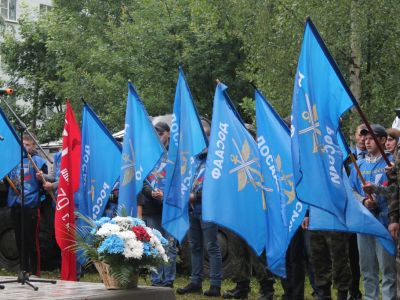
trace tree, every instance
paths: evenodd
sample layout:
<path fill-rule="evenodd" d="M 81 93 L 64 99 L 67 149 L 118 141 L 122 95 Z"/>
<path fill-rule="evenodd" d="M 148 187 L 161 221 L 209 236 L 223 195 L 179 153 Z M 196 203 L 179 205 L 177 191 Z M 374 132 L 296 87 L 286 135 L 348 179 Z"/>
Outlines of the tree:
<path fill-rule="evenodd" d="M 38 130 L 40 122 L 44 122 L 43 110 L 46 108 L 55 109 L 57 114 L 62 111 L 62 99 L 58 97 L 54 88 L 59 80 L 56 74 L 56 69 L 55 56 L 47 49 L 46 44 L 48 29 L 48 24 L 46 19 L 32 20 L 27 16 L 23 16 L 19 21 L 19 36 L 14 35 L 12 32 L 7 32 L 4 37 L 4 42 L 1 44 L 0 49 L 3 61 L 6 67 L 6 71 L 10 77 L 9 82 L 10 86 L 16 87 L 18 98 L 28 103 L 27 110 L 19 110 L 23 117 L 29 124 L 32 131 L 40 134 L 46 132 Z M 60 135 L 62 126 L 57 124 L 52 130 L 58 131 L 57 135 Z"/>

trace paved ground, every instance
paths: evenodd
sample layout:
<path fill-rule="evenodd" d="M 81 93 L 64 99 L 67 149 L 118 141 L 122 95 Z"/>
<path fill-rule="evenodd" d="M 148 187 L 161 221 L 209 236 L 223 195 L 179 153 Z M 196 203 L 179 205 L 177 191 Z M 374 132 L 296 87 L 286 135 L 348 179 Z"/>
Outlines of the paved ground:
<path fill-rule="evenodd" d="M 31 287 L 17 283 L 10 283 L 4 284 L 5 289 L 0 289 L 0 299 L 27 299 L 31 300 L 54 299 L 118 299 L 163 300 L 174 300 L 175 298 L 172 289 L 164 288 L 142 287 L 129 290 L 106 290 L 102 283 L 98 283 L 74 282 L 58 280 L 56 284 L 46 283 L 32 283 L 39 288 L 38 291 L 34 291 Z M 0 281 L 16 279 L 14 277 L 4 276 L 0 276 Z"/>

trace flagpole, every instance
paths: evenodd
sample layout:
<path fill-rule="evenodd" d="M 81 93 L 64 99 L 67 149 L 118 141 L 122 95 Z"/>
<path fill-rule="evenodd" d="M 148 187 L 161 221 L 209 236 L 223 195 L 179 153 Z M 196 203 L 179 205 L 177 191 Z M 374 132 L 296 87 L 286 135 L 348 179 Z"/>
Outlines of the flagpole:
<path fill-rule="evenodd" d="M 365 186 L 367 183 L 365 179 L 362 174 L 360 169 L 352 152 L 349 152 L 349 156 L 354 166 L 359 177 L 361 181 L 363 186 Z M 371 194 L 368 193 L 368 198 L 373 201 L 374 201 Z"/>
<path fill-rule="evenodd" d="M 318 42 L 330 63 L 332 67 L 335 71 L 344 88 L 352 101 L 355 107 L 361 118 L 375 142 L 383 158 L 388 166 L 392 165 L 388 159 L 385 153 L 383 148 L 378 139 L 374 133 L 369 123 L 358 102 L 349 88 L 335 61 L 329 51 L 318 31 L 314 24 L 308 15 L 306 19 L 306 24 L 309 24 L 311 29 L 315 36 Z"/>
<path fill-rule="evenodd" d="M 19 190 L 17 188 L 13 182 L 9 177 L 8 174 L 5 178 L 7 182 L 13 190 L 15 193 L 16 194 L 19 196 L 21 195 Z"/>

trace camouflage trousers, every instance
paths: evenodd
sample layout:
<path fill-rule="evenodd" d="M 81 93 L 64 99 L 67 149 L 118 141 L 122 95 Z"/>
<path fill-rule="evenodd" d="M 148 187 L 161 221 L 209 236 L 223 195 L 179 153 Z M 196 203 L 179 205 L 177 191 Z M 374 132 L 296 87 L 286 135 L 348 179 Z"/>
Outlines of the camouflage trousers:
<path fill-rule="evenodd" d="M 236 282 L 244 282 L 249 281 L 251 276 L 254 275 L 258 282 L 262 283 L 266 286 L 270 286 L 273 290 L 273 285 L 275 281 L 273 276 L 268 270 L 266 266 L 266 259 L 264 254 L 258 257 L 249 247 L 245 241 L 236 235 L 232 235 L 231 241 L 232 248 L 236 250 L 231 252 L 235 253 L 232 258 L 232 262 L 233 266 L 232 271 L 232 280 Z"/>
<path fill-rule="evenodd" d="M 348 242 L 349 244 L 349 234 L 337 232 L 317 231 L 310 231 L 310 249 L 311 255 L 310 260 L 314 273 L 316 289 L 330 289 L 333 280 L 333 283 L 335 288 L 340 291 L 348 291 L 351 278 L 351 273 L 349 263 Z"/>

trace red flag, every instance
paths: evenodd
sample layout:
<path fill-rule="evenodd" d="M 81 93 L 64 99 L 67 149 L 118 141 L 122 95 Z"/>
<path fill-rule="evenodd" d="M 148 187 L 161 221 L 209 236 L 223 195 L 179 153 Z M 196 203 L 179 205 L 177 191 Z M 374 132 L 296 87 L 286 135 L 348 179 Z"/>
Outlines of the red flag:
<path fill-rule="evenodd" d="M 57 242 L 61 250 L 61 280 L 67 280 L 76 281 L 76 254 L 72 251 L 66 248 L 71 246 L 74 242 L 74 230 L 75 226 L 74 215 L 74 193 L 79 187 L 81 148 L 81 134 L 80 129 L 68 100 L 66 106 L 66 112 L 65 123 L 63 132 L 62 153 L 60 168 L 60 175 L 58 189 L 57 202 L 55 214 L 55 234 Z"/>

